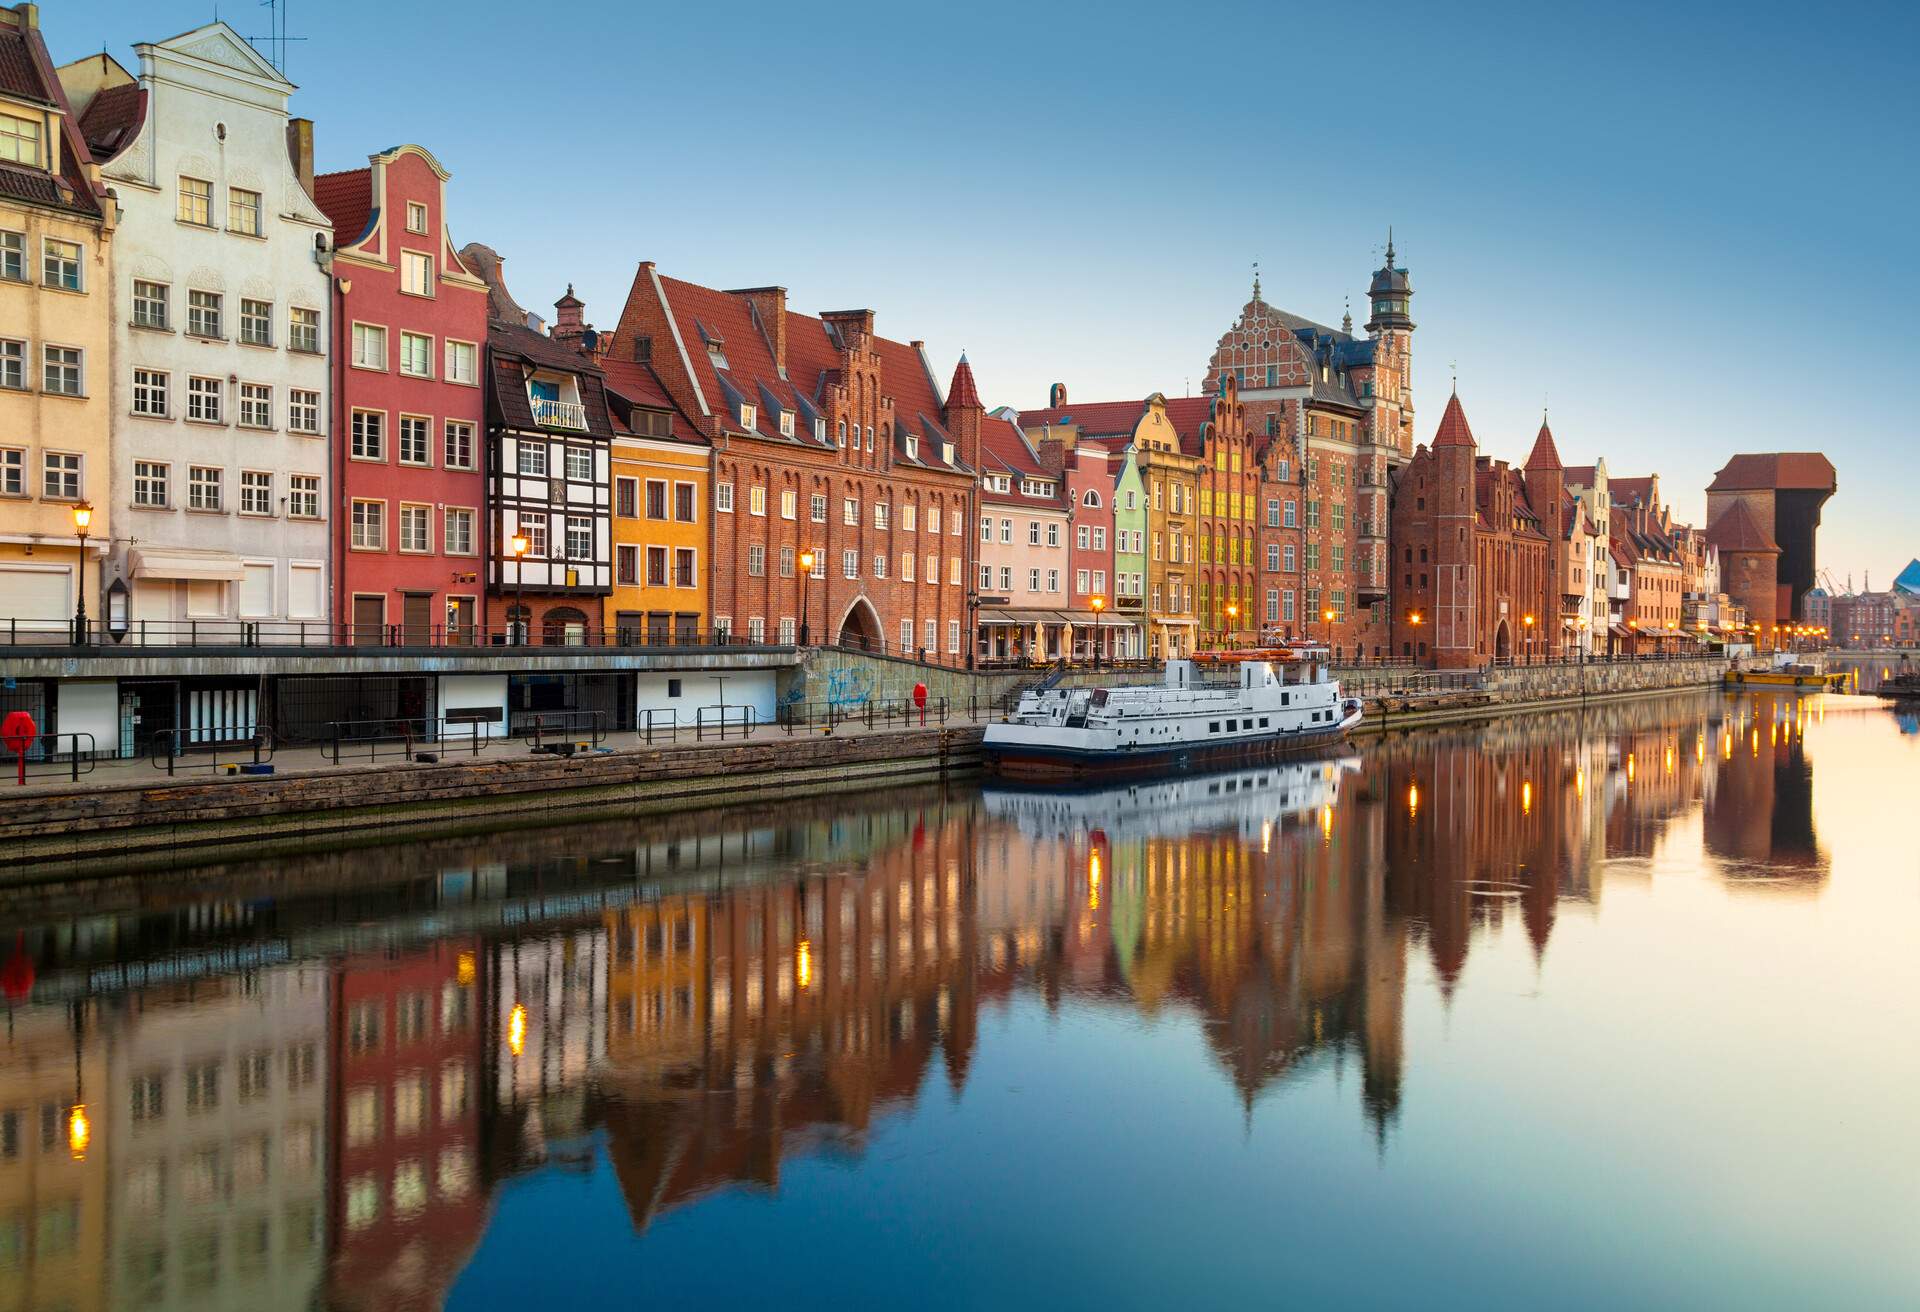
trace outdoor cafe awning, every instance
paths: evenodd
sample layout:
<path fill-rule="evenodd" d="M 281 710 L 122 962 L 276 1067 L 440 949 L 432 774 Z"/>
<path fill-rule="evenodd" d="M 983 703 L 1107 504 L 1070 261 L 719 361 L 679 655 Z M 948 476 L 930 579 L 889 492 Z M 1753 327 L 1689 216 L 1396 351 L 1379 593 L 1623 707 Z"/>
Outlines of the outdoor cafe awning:
<path fill-rule="evenodd" d="M 245 570 L 240 557 L 227 553 L 207 550 L 136 548 L 130 553 L 133 576 L 137 578 L 153 578 L 198 581 L 242 581 L 245 577 Z"/>

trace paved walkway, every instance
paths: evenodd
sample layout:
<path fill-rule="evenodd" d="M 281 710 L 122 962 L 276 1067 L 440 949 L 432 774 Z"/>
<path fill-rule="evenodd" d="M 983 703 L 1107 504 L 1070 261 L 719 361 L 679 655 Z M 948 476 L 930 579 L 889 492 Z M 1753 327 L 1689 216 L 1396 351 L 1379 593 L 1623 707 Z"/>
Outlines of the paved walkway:
<path fill-rule="evenodd" d="M 83 764 L 76 784 L 64 762 L 30 762 L 26 788 L 15 785 L 11 756 L 0 754 L 0 802 L 9 794 L 69 791 L 74 788 L 191 783 L 227 778 L 226 765 L 252 762 L 252 752 L 243 745 L 223 745 L 217 753 L 197 751 L 175 758 L 173 775 L 149 758 L 103 759 Z M 395 768 L 407 764 L 405 744 L 397 740 L 343 744 L 337 765 L 330 747 L 284 747 L 261 756 L 277 776 L 320 772 Z M 788 741 L 808 736 L 824 736 L 824 725 L 810 727 L 763 725 L 748 729 L 730 725 L 724 734 L 710 726 L 701 737 L 689 726 L 677 731 L 656 730 L 650 743 L 643 733 L 608 733 L 597 750 L 616 752 L 649 749 L 695 750 L 727 743 Z M 417 747 L 451 763 L 472 759 L 503 761 L 530 755 L 534 744 L 527 738 L 481 740 L 477 754 L 472 741 L 464 738 L 437 748 L 425 745 Z M 833 725 L 834 737 L 877 735 L 923 729 L 919 717 L 905 724 L 898 715 L 885 718 L 876 713 L 871 729 L 862 718 L 851 718 Z M 961 730 L 983 727 L 989 717 L 984 708 L 978 721 L 969 721 L 965 714 L 949 715 L 944 725 L 935 711 L 927 713 L 924 728 Z M 565 735 L 546 734 L 545 742 L 586 741 L 584 737 L 568 740 Z"/>

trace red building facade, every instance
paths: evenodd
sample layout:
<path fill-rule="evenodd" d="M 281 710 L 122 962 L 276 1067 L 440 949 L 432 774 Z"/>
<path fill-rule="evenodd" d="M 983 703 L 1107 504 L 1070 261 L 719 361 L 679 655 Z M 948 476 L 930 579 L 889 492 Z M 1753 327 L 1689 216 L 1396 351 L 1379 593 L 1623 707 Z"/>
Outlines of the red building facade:
<path fill-rule="evenodd" d="M 1556 505 L 1560 496 L 1557 460 L 1550 481 L 1530 489 L 1525 478 L 1507 463 L 1477 455 L 1475 441 L 1457 394 L 1451 397 L 1431 448 L 1419 447 L 1398 477 L 1393 500 L 1391 535 L 1397 577 L 1395 604 L 1390 620 L 1392 652 L 1443 668 L 1465 668 L 1550 655 L 1557 634 L 1560 609 L 1556 538 L 1550 536 L 1554 521 L 1535 511 L 1535 499 Z"/>
<path fill-rule="evenodd" d="M 985 409 L 963 358 L 943 399 L 921 342 L 900 343 L 877 335 L 871 309 L 804 315 L 788 310 L 784 287 L 723 291 L 662 276 L 649 261 L 640 265 L 609 350 L 612 357 L 650 364 L 671 398 L 713 445 L 712 627 L 752 640 L 844 642 L 945 660 L 962 659 L 972 628 L 967 600 L 973 576 L 972 499 Z M 798 563 L 810 551 L 814 564 L 810 579 Z"/>
<path fill-rule="evenodd" d="M 487 332 L 487 288 L 455 252 L 446 227 L 447 170 L 417 145 L 403 145 L 370 157 L 370 167 L 316 177 L 316 201 L 334 224 L 333 407 L 335 623 L 347 626 L 355 643 L 473 641 L 482 617 L 484 355 Z"/>

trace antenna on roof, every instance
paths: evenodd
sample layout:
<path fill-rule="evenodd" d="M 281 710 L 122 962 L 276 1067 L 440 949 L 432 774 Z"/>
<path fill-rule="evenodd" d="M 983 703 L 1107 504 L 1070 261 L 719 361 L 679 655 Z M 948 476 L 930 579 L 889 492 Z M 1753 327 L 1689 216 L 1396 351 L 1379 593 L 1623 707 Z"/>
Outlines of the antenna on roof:
<path fill-rule="evenodd" d="M 270 8 L 269 33 L 263 37 L 256 36 L 244 38 L 257 47 L 264 42 L 266 48 L 261 51 L 278 72 L 285 76 L 287 59 L 287 46 L 289 42 L 302 42 L 309 39 L 303 36 L 290 36 L 287 31 L 288 16 L 287 11 L 289 0 L 259 0 L 260 6 Z M 218 11 L 216 6 L 216 22 L 218 19 Z"/>

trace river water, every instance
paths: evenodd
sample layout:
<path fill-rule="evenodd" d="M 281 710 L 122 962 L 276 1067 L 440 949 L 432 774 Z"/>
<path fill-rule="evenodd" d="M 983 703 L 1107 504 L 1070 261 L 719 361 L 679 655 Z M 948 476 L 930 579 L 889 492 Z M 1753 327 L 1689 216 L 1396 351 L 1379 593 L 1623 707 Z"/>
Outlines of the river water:
<path fill-rule="evenodd" d="M 1920 1297 L 1920 866 L 1914 828 L 1920 735 L 1870 698 L 1695 694 L 1356 743 L 1349 756 L 1079 795 L 968 787 L 432 841 L 14 892 L 0 898 L 6 1025 L 0 1065 L 0 1309 L 740 1305 L 1164 1307 L 1231 1304 L 1541 1307 L 1912 1307 Z"/>

